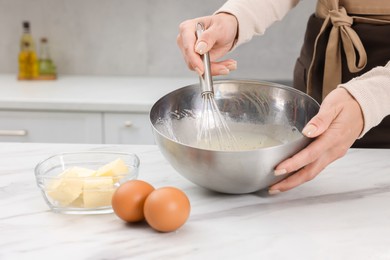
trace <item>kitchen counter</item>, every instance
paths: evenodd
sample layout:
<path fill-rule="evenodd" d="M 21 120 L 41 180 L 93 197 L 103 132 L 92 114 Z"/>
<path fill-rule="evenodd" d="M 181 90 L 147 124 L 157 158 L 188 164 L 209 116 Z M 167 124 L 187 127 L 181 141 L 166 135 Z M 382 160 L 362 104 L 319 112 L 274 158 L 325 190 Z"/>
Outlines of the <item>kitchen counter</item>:
<path fill-rule="evenodd" d="M 81 76 L 69 76 L 61 75 L 57 80 L 51 81 L 17 81 L 15 75 L 8 74 L 0 74 L 0 110 L 18 110 L 73 111 L 112 112 L 125 112 L 148 113 L 153 104 L 159 99 L 165 95 L 179 88 L 194 84 L 198 84 L 198 78 L 195 74 L 194 77 L 125 77 Z M 293 82 L 286 80 L 276 80 L 272 82 L 277 82 L 284 85 L 291 86 Z"/>
<path fill-rule="evenodd" d="M 51 81 L 17 81 L 15 75 L 0 75 L 0 110 L 14 109 L 21 110 L 27 110 L 84 111 L 127 112 L 148 112 L 154 103 L 160 98 L 166 94 L 178 88 L 193 84 L 198 83 L 198 79 L 195 75 L 193 78 L 169 78 L 147 77 L 116 77 L 60 76 L 57 80 Z"/>
<path fill-rule="evenodd" d="M 266 192 L 244 195 L 227 195 L 211 192 L 194 185 L 176 173 L 162 156 L 156 146 L 151 145 L 131 146 L 59 144 L 41 144 L 1 143 L 0 151 L 0 259 L 187 259 L 377 259 L 390 259 L 390 149 L 351 149 L 346 156 L 330 165 L 314 180 L 296 189 L 274 196 L 269 196 Z M 141 162 L 139 178 L 147 181 L 156 187 L 175 186 L 185 191 L 191 201 L 192 209 L 188 222 L 179 230 L 169 233 L 160 233 L 153 230 L 144 223 L 129 225 L 124 223 L 113 214 L 97 215 L 64 215 L 50 212 L 36 185 L 33 171 L 36 164 L 47 157 L 56 153 L 83 150 L 114 150 L 134 152 L 139 155 Z"/>

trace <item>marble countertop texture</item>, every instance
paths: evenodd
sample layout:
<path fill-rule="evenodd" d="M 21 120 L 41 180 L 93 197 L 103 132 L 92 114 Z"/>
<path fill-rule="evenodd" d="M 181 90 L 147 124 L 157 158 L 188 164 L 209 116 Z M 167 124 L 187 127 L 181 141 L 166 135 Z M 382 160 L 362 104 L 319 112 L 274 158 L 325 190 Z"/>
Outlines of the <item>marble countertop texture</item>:
<path fill-rule="evenodd" d="M 193 184 L 182 177 L 169 165 L 155 145 L 105 145 L 0 143 L 0 259 L 274 259 L 390 259 L 390 149 L 350 149 L 346 156 L 330 165 L 314 180 L 288 192 L 272 196 L 263 191 L 245 195 L 229 195 L 210 192 Z M 174 186 L 183 190 L 189 198 L 192 206 L 190 218 L 184 226 L 175 232 L 161 233 L 154 231 L 145 223 L 127 225 L 113 214 L 93 215 L 67 215 L 50 212 L 37 187 L 34 176 L 34 168 L 39 161 L 57 153 L 88 150 L 110 150 L 134 152 L 140 157 L 141 163 L 139 179 L 147 181 L 156 187 Z"/>
<path fill-rule="evenodd" d="M 125 77 L 81 76 L 59 76 L 58 80 L 48 81 L 18 81 L 15 75 L 9 74 L 0 74 L 0 109 L 25 110 L 44 110 L 67 111 L 128 112 L 148 113 L 152 106 L 158 99 L 176 89 L 189 85 L 198 83 L 198 77 L 188 78 L 162 77 Z"/>

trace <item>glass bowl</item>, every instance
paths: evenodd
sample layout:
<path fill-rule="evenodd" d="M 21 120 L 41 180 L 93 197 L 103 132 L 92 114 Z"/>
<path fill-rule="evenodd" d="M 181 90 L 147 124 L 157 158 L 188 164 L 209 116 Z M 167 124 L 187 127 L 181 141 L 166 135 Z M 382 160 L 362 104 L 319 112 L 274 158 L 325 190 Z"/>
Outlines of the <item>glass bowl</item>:
<path fill-rule="evenodd" d="M 52 211 L 59 213 L 76 214 L 100 214 L 113 212 L 111 204 L 112 196 L 116 189 L 124 182 L 137 178 L 139 169 L 140 161 L 136 154 L 116 152 L 89 151 L 87 152 L 63 153 L 52 156 L 38 163 L 35 169 L 35 173 L 37 184 L 41 191 L 46 202 Z"/>

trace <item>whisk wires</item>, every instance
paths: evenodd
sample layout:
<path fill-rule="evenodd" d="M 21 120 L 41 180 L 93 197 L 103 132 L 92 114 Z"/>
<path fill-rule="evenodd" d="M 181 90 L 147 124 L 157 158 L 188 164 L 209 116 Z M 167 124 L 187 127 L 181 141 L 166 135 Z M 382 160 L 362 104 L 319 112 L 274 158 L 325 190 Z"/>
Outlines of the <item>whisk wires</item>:
<path fill-rule="evenodd" d="M 203 103 L 200 123 L 198 129 L 197 141 L 200 146 L 207 149 L 227 151 L 231 150 L 235 150 L 237 146 L 235 138 L 231 132 L 229 127 L 218 107 L 214 98 L 214 94 L 211 92 L 207 92 L 202 94 L 202 99 Z"/>

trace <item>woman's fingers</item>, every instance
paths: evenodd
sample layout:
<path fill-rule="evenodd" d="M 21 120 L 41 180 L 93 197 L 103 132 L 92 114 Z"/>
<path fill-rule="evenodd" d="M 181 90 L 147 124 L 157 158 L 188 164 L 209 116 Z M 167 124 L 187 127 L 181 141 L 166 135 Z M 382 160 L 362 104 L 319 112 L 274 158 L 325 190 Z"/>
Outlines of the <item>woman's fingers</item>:
<path fill-rule="evenodd" d="M 225 75 L 237 67 L 237 63 L 224 61 L 216 62 L 216 60 L 224 56 L 232 47 L 237 34 L 237 19 L 231 14 L 222 13 L 215 15 L 202 17 L 182 22 L 179 27 L 179 34 L 177 37 L 177 43 L 181 51 L 188 68 L 195 71 L 201 76 L 205 70 L 200 55 L 209 52 L 212 63 L 211 69 L 213 75 Z M 205 29 L 198 40 L 196 36 L 196 26 L 199 22 L 204 23 Z"/>
<path fill-rule="evenodd" d="M 206 28 L 208 29 L 204 31 L 203 32 L 197 40 L 195 46 L 195 52 L 196 52 L 201 55 L 205 53 L 210 51 L 215 44 L 218 38 L 220 37 L 218 32 L 215 32 L 215 29 L 212 29 L 216 26 L 211 26 Z"/>
<path fill-rule="evenodd" d="M 279 192 L 288 190 L 312 179 L 316 176 L 328 165 L 337 159 L 343 157 L 362 131 L 363 125 L 363 116 L 359 105 L 353 97 L 344 89 L 339 88 L 331 92 L 323 102 L 319 112 L 309 123 L 303 131 L 308 136 L 317 138 L 300 152 L 280 163 L 275 169 L 274 175 L 283 175 L 289 173 L 294 173 L 293 175 L 272 186 L 269 190 L 270 194 L 274 194 Z"/>
<path fill-rule="evenodd" d="M 179 25 L 180 34 L 177 37 L 177 43 L 182 53 L 184 59 L 189 69 L 198 72 L 203 71 L 203 63 L 198 53 L 196 53 L 194 47 L 197 40 L 195 33 L 195 26 L 193 22 L 189 21 L 186 21 Z"/>
<path fill-rule="evenodd" d="M 286 174 L 294 172 L 315 161 L 320 157 L 324 150 L 327 150 L 329 143 L 322 142 L 319 138 L 311 143 L 305 148 L 290 158 L 287 159 L 278 165 L 275 169 L 274 174 L 277 176 Z"/>
<path fill-rule="evenodd" d="M 331 148 L 334 144 L 335 139 L 329 134 L 321 136 L 316 140 L 311 143 L 304 149 L 296 154 L 292 157 L 284 161 L 278 165 L 275 169 L 275 175 L 280 175 L 293 172 L 316 160 L 321 156 L 323 152 Z M 314 137 L 318 136 L 327 130 L 333 121 L 336 117 L 338 112 L 334 109 L 329 109 L 325 107 L 321 107 L 317 115 L 311 119 L 301 132 L 308 137 Z"/>
<path fill-rule="evenodd" d="M 317 160 L 312 163 L 307 165 L 299 170 L 297 172 L 269 188 L 269 193 L 271 194 L 275 194 L 280 192 L 284 192 L 294 188 L 298 186 L 315 178 L 330 162 L 329 162 L 325 160 Z"/>
<path fill-rule="evenodd" d="M 349 148 L 344 149 L 341 147 L 337 146 L 337 141 L 330 135 L 326 136 L 321 136 L 310 144 L 310 145 L 292 157 L 283 162 L 286 166 L 285 173 L 292 173 L 294 174 L 280 182 L 270 187 L 270 191 L 274 190 L 281 191 L 287 191 L 304 183 L 311 180 L 315 177 L 329 164 L 345 155 L 348 149 Z"/>
<path fill-rule="evenodd" d="M 308 137 L 311 138 L 318 136 L 327 130 L 331 124 L 338 114 L 337 107 L 332 107 L 322 106 L 319 111 L 317 115 L 312 118 L 306 125 L 302 131 L 303 134 Z"/>
<path fill-rule="evenodd" d="M 211 65 L 211 74 L 214 76 L 222 75 L 226 75 L 233 71 L 237 69 L 237 63 L 235 60 L 229 59 L 227 60 L 226 60 L 218 62 L 212 62 Z"/>

